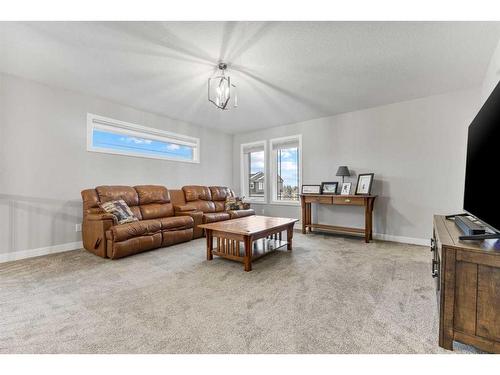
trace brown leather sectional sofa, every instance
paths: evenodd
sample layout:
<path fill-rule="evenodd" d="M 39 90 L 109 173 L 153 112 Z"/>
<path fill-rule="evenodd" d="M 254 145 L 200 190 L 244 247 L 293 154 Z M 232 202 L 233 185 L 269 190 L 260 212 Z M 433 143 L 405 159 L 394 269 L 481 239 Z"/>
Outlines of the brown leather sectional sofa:
<path fill-rule="evenodd" d="M 232 219 L 255 214 L 252 209 L 247 210 L 225 211 L 225 202 L 227 197 L 234 196 L 234 192 L 226 187 L 186 186 L 179 190 L 170 190 L 163 186 L 153 185 L 132 186 L 99 186 L 94 189 L 88 189 L 81 192 L 83 203 L 83 217 L 82 234 L 84 248 L 99 256 L 114 259 L 157 248 L 164 247 L 198 238 L 203 236 L 203 231 L 198 224 Z M 139 221 L 123 224 L 118 224 L 114 215 L 106 213 L 99 207 L 100 203 L 119 199 L 123 199 L 130 208 Z"/>

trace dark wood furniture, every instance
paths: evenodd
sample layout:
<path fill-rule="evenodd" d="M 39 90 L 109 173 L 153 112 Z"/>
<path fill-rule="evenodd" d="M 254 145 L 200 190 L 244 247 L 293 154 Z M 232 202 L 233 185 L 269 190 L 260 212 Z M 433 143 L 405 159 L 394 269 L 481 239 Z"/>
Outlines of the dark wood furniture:
<path fill-rule="evenodd" d="M 350 234 L 362 234 L 365 238 L 365 242 L 369 242 L 372 238 L 372 227 L 374 202 L 377 196 L 373 195 L 333 195 L 311 194 L 301 194 L 302 222 L 302 233 L 305 234 L 309 230 L 318 229 Z M 354 228 L 335 226 L 323 224 L 313 223 L 311 217 L 312 203 L 319 204 L 353 206 L 360 206 L 364 207 L 365 213 L 365 224 L 364 228 Z"/>
<path fill-rule="evenodd" d="M 292 251 L 293 226 L 297 219 L 283 218 L 260 216 L 250 216 L 236 219 L 207 224 L 199 225 L 206 231 L 207 247 L 207 260 L 212 260 L 214 255 L 244 263 L 244 270 L 248 272 L 252 270 L 252 261 L 265 255 L 272 251 L 282 247 L 287 246 L 287 250 Z M 286 230 L 286 241 L 282 240 L 282 232 Z M 216 246 L 214 249 L 214 238 L 216 241 Z"/>
<path fill-rule="evenodd" d="M 446 220 L 444 216 L 434 216 L 433 236 L 431 240 L 432 262 L 432 275 L 436 280 L 436 286 L 439 310 L 439 346 L 453 351 L 453 340 L 474 346 L 487 352 L 500 353 L 500 241 L 496 240 L 474 241 L 461 241 L 457 238 L 462 234 L 452 220 Z"/>

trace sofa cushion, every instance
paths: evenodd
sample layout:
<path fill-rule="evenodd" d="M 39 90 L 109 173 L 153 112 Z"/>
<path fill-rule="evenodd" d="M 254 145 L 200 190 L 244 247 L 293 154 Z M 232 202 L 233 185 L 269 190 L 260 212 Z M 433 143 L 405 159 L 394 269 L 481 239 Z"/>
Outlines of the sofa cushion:
<path fill-rule="evenodd" d="M 148 204 L 139 206 L 141 211 L 142 219 L 146 220 L 163 218 L 164 217 L 170 217 L 174 215 L 174 212 L 172 204 L 169 203 L 165 204 Z"/>
<path fill-rule="evenodd" d="M 193 201 L 189 202 L 189 206 L 193 206 L 195 210 L 201 211 L 205 213 L 215 212 L 215 205 L 213 201 L 212 201 L 196 200 L 198 201 Z"/>
<path fill-rule="evenodd" d="M 221 221 L 230 219 L 230 214 L 226 212 L 215 212 L 213 213 L 205 213 L 203 216 L 203 223 L 208 223 Z"/>
<path fill-rule="evenodd" d="M 174 217 L 170 217 L 160 218 L 159 220 L 161 223 L 161 229 L 163 230 L 172 231 L 186 229 L 193 228 L 194 224 L 193 218 L 190 216 L 176 216 Z"/>
<path fill-rule="evenodd" d="M 232 192 L 228 187 L 220 186 L 213 186 L 209 187 L 213 201 L 225 201 L 227 197 L 229 197 L 233 196 Z"/>
<path fill-rule="evenodd" d="M 225 211 L 225 201 L 213 201 L 215 208 L 215 212 L 221 212 Z"/>
<path fill-rule="evenodd" d="M 243 210 L 238 210 L 228 211 L 229 214 L 231 219 L 235 219 L 237 218 L 255 215 L 255 213 L 254 209 L 247 209 Z"/>
<path fill-rule="evenodd" d="M 134 216 L 134 215 L 124 200 L 120 199 L 115 201 L 109 201 L 101 204 L 100 207 L 107 213 L 111 214 L 115 216 L 118 224 L 130 223 L 131 222 L 138 221 L 138 218 Z"/>
<path fill-rule="evenodd" d="M 111 240 L 111 239 L 117 242 L 124 241 L 136 237 L 152 235 L 156 233 L 161 232 L 161 224 L 160 220 L 143 220 L 130 223 L 122 224 L 111 227 L 106 233 L 107 238 Z"/>
<path fill-rule="evenodd" d="M 140 185 L 134 187 L 137 192 L 139 199 L 139 204 L 141 205 L 157 203 L 161 204 L 166 203 L 170 203 L 170 195 L 168 190 L 166 187 L 158 185 Z"/>
<path fill-rule="evenodd" d="M 186 186 L 182 187 L 182 189 L 185 195 L 185 198 L 186 202 L 190 202 L 194 201 L 199 200 L 209 201 L 212 200 L 210 189 L 205 186 L 191 185 L 190 186 Z"/>
<path fill-rule="evenodd" d="M 168 246 L 183 242 L 189 241 L 189 240 L 193 239 L 193 228 L 189 228 L 189 229 L 178 230 L 172 231 L 163 231 L 162 234 L 162 246 Z"/>
<path fill-rule="evenodd" d="M 123 199 L 130 208 L 134 215 L 140 220 L 142 219 L 142 215 L 138 206 L 139 200 L 136 190 L 132 187 L 128 186 L 99 186 L 95 189 L 99 198 L 99 202 L 102 203 L 115 200 Z"/>
<path fill-rule="evenodd" d="M 108 243 L 106 250 L 107 252 L 107 256 L 112 259 L 116 259 L 161 247 L 162 245 L 162 233 L 158 231 L 158 233 L 150 235 L 141 236 L 128 239 L 120 242 L 116 241 L 107 241 Z"/>
<path fill-rule="evenodd" d="M 99 197 L 99 201 L 102 203 L 116 200 L 123 199 L 127 205 L 131 207 L 139 205 L 139 199 L 136 191 L 133 187 L 127 186 L 97 186 L 96 190 Z"/>

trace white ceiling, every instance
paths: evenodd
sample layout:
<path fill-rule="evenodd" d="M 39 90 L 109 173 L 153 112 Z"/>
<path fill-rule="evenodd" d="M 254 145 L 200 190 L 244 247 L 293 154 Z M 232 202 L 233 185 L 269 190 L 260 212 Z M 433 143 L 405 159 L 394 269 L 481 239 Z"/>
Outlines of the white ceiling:
<path fill-rule="evenodd" d="M 500 36 L 500 23 L 496 22 L 26 22 L 20 23 L 0 22 L 0 71 L 105 98 L 148 111 L 231 133 L 236 133 L 301 121 L 476 86 L 481 83 L 491 56 Z M 229 62 L 231 78 L 238 87 L 239 109 L 220 111 L 207 101 L 207 78 L 215 72 L 214 67 L 219 60 Z"/>

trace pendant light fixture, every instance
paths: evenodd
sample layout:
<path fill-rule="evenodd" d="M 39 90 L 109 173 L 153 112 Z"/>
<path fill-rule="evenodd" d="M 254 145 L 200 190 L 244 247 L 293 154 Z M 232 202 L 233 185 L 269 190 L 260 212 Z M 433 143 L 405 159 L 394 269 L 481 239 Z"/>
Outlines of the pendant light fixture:
<path fill-rule="evenodd" d="M 231 79 L 230 76 L 226 75 L 227 64 L 222 62 L 218 64 L 219 71 L 217 76 L 208 79 L 208 100 L 212 103 L 218 108 L 222 110 L 229 110 L 231 106 L 235 108 L 238 106 L 236 89 L 235 85 L 231 83 Z"/>

